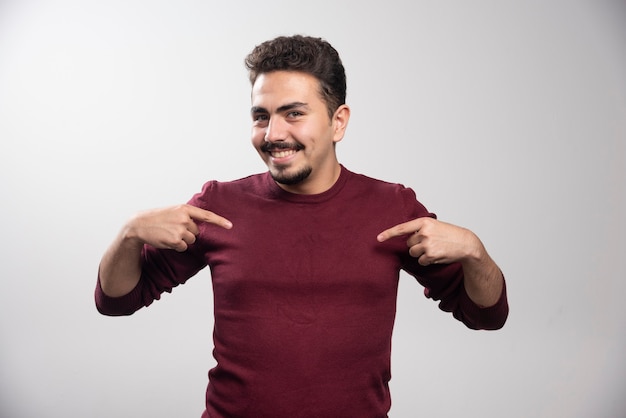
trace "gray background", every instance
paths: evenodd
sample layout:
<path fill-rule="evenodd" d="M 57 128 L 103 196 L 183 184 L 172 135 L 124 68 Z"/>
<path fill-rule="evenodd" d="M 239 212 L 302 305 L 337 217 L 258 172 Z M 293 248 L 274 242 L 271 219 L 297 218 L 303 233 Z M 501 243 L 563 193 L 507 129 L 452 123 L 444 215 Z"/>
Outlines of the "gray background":
<path fill-rule="evenodd" d="M 212 294 L 207 270 L 149 308 L 125 319 L 98 316 L 92 298 L 99 258 L 124 221 L 136 211 L 184 202 L 208 179 L 229 180 L 265 169 L 249 142 L 249 88 L 242 60 L 254 45 L 277 35 L 299 33 L 327 38 L 341 52 L 348 74 L 348 101 L 354 111 L 346 137 L 338 148 L 341 161 L 351 170 L 414 187 L 420 200 L 444 220 L 474 229 L 506 274 L 512 310 L 506 328 L 497 332 L 471 332 L 436 308 L 412 279 L 402 276 L 393 349 L 392 417 L 620 417 L 626 414 L 625 242 L 626 84 L 626 3 L 616 1 L 271 1 L 0 1 L 0 194 L 2 198 L 0 270 L 0 417 L 200 417 L 208 370 L 211 366 Z"/>

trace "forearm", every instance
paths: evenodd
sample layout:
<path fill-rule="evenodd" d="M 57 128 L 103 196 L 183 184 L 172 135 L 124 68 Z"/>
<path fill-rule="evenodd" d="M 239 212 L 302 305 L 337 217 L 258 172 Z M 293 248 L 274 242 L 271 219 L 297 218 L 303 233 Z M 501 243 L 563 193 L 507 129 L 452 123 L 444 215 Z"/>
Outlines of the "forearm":
<path fill-rule="evenodd" d="M 503 290 L 504 280 L 500 269 L 492 259 L 481 244 L 480 244 L 475 252 L 467 257 L 461 262 L 463 269 L 465 290 L 472 301 L 481 307 L 489 307 L 495 305 L 499 300 Z"/>
<path fill-rule="evenodd" d="M 103 256 L 99 269 L 99 277 L 102 290 L 107 296 L 113 297 L 117 297 L 125 295 L 132 291 L 139 281 L 141 274 L 141 251 L 143 246 L 142 242 L 130 236 L 129 229 L 127 225 L 119 234 Z"/>

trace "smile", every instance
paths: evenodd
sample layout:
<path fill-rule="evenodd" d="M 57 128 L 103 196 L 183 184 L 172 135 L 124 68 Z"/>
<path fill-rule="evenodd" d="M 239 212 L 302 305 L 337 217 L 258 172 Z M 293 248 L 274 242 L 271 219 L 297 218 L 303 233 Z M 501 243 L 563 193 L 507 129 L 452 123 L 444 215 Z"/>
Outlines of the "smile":
<path fill-rule="evenodd" d="M 296 154 L 297 150 L 275 150 L 270 153 L 273 158 L 283 158 Z"/>
<path fill-rule="evenodd" d="M 296 155 L 298 151 L 302 150 L 304 147 L 297 143 L 280 143 L 267 143 L 261 146 L 261 150 L 266 153 L 270 155 L 273 160 L 281 160 L 285 161 Z"/>

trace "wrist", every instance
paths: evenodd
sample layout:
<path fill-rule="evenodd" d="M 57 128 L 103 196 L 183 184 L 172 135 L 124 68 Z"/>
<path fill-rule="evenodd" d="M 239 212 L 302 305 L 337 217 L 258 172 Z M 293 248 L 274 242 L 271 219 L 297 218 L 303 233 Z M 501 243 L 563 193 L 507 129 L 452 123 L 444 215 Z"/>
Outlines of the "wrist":
<path fill-rule="evenodd" d="M 137 228 L 137 218 L 135 217 L 129 221 L 125 224 L 120 232 L 120 244 L 129 249 L 142 248 L 145 242 L 141 239 L 138 226 Z"/>
<path fill-rule="evenodd" d="M 484 246 L 478 237 L 478 236 L 469 230 L 466 230 L 467 236 L 465 250 L 465 254 L 460 260 L 462 264 L 471 264 L 478 265 L 483 264 L 488 261 L 489 257 Z"/>

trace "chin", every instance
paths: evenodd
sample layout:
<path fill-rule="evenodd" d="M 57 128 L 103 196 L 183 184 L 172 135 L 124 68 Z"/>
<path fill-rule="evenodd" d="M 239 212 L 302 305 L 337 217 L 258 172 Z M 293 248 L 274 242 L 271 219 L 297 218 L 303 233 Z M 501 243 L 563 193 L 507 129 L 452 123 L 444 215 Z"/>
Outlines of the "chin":
<path fill-rule="evenodd" d="M 310 175 L 313 169 L 309 166 L 307 166 L 294 172 L 290 172 L 285 169 L 278 169 L 270 170 L 270 173 L 273 179 L 278 183 L 285 185 L 295 185 L 300 183 L 307 179 Z"/>

